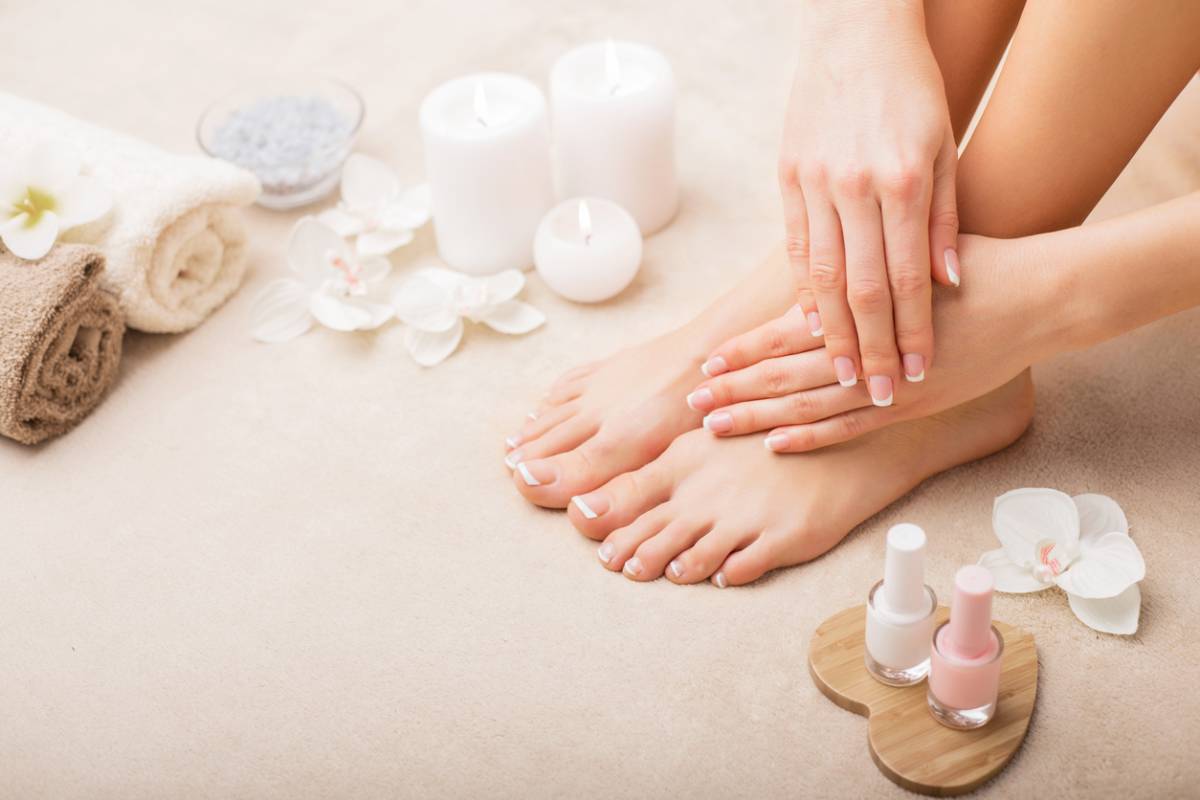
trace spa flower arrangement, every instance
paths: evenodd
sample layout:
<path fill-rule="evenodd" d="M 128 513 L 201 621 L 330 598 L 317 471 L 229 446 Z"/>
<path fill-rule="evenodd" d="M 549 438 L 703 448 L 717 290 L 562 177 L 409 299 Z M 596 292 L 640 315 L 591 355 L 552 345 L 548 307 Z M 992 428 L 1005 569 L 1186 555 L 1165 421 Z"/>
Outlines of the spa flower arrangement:
<path fill-rule="evenodd" d="M 424 184 L 403 190 L 393 170 L 381 161 L 356 153 L 347 158 L 341 180 L 341 200 L 337 206 L 319 214 L 318 219 L 344 237 L 356 237 L 356 249 L 360 256 L 386 255 L 411 242 L 415 231 L 430 220 L 430 194 L 428 185 Z"/>
<path fill-rule="evenodd" d="M 1145 563 L 1137 547 L 1128 534 L 1128 523 L 1120 506 L 1107 495 L 1085 494 L 1072 497 L 1052 489 L 1026 488 L 1008 492 L 995 500 L 992 525 L 1003 547 L 984 553 L 978 563 L 992 571 L 997 591 L 1026 594 L 1057 586 L 1066 592 L 1071 609 L 1082 622 L 1094 629 L 1113 634 L 1131 634 L 1137 631 L 1141 598 L 1138 583 L 1145 577 Z"/>

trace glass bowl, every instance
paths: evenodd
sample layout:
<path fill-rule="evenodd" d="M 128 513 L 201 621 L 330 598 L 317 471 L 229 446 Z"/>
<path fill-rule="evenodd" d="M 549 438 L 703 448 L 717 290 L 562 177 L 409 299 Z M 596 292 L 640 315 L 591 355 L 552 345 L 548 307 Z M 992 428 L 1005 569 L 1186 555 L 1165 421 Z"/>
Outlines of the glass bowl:
<path fill-rule="evenodd" d="M 263 185 L 258 204 L 269 209 L 291 209 L 314 202 L 328 195 L 337 185 L 344 162 L 354 145 L 366 111 L 361 96 L 349 86 L 331 78 L 284 78 L 258 82 L 235 91 L 209 106 L 198 120 L 196 134 L 199 145 L 208 154 L 252 171 Z"/>

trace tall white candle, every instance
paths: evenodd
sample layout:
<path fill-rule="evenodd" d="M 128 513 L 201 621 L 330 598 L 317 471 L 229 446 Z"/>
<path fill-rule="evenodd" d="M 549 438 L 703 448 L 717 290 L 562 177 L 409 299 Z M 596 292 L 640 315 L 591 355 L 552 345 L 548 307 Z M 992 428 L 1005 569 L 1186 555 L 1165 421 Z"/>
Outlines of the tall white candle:
<path fill-rule="evenodd" d="M 612 199 L 631 213 L 646 236 L 668 224 L 679 206 L 674 154 L 675 81 L 669 64 L 661 53 L 647 46 L 628 42 L 599 42 L 575 48 L 561 57 L 552 68 L 550 80 L 559 193 L 561 197 L 594 196 Z"/>
<path fill-rule="evenodd" d="M 433 221 L 440 255 L 453 269 L 484 276 L 508 269 L 528 269 L 533 263 L 533 239 L 539 222 L 554 202 L 545 96 L 532 82 L 516 76 L 497 73 L 484 73 L 451 80 L 432 91 L 422 103 L 419 115 L 425 150 L 427 177 L 431 188 Z"/>

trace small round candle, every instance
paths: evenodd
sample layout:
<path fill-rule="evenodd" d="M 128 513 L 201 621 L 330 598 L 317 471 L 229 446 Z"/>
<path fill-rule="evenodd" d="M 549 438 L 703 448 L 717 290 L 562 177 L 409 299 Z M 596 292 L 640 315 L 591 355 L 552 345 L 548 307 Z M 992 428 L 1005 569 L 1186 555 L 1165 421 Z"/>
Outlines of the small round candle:
<path fill-rule="evenodd" d="M 587 303 L 598 302 L 611 298 L 626 288 L 636 275 L 640 265 L 642 253 L 642 237 L 636 222 L 628 212 L 616 203 L 599 197 L 569 199 L 550 211 L 541 222 L 534 242 L 534 254 L 537 271 L 550 288 L 567 299 Z"/>
<path fill-rule="evenodd" d="M 593 196 L 614 200 L 631 213 L 646 236 L 664 227 L 675 215 L 679 201 L 674 155 L 675 82 L 670 65 L 660 52 L 641 44 L 608 41 L 584 45 L 566 53 L 555 63 L 550 76 L 550 91 L 553 111 L 556 162 L 560 197 Z"/>

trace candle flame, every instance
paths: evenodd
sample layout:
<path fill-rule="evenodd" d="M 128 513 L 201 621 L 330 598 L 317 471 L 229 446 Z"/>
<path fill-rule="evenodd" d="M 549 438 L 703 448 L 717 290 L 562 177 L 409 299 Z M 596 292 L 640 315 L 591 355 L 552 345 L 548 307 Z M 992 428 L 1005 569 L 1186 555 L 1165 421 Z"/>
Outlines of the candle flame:
<path fill-rule="evenodd" d="M 474 96 L 474 111 L 477 122 L 484 127 L 488 127 L 488 120 L 489 112 L 487 100 L 482 80 L 476 81 Z"/>
<path fill-rule="evenodd" d="M 605 47 L 605 65 L 608 89 L 610 95 L 615 95 L 619 88 L 621 80 L 620 65 L 613 40 L 608 38 Z"/>
<path fill-rule="evenodd" d="M 581 200 L 579 205 L 578 216 L 578 221 L 581 234 L 584 240 L 585 244 L 590 244 L 592 232 L 592 223 L 589 209 L 586 200 Z"/>

